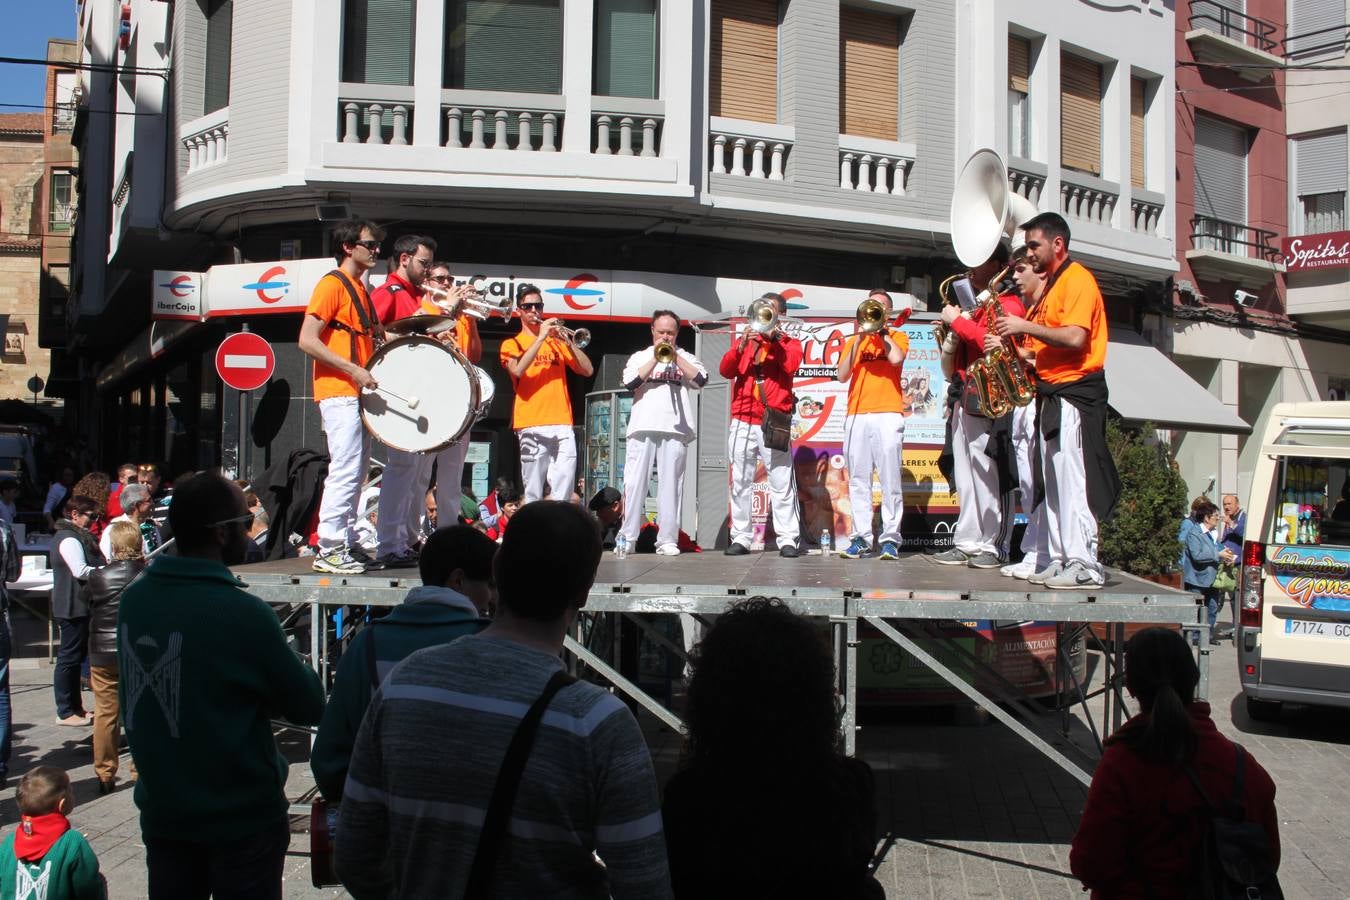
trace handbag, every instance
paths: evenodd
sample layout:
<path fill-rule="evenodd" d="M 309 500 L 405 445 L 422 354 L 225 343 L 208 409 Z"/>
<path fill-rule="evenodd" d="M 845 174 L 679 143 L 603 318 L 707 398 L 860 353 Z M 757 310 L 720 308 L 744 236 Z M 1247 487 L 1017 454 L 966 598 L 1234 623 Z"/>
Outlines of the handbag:
<path fill-rule="evenodd" d="M 792 412 L 776 410 L 768 406 L 762 378 L 756 377 L 756 384 L 761 401 L 764 405 L 764 416 L 761 424 L 763 443 L 766 448 L 777 451 L 790 451 Z"/>
<path fill-rule="evenodd" d="M 1233 564 L 1224 564 L 1219 567 L 1211 587 L 1216 591 L 1225 592 L 1230 592 L 1235 590 L 1237 585 L 1236 568 Z"/>

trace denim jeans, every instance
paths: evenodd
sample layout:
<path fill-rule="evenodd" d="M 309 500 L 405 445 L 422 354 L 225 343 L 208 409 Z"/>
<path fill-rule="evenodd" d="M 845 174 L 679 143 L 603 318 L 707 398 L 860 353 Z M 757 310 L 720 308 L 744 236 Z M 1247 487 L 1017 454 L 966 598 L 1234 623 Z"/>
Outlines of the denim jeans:
<path fill-rule="evenodd" d="M 145 837 L 147 870 L 149 878 L 148 893 L 150 900 L 234 900 L 281 900 L 284 862 L 290 841 L 289 822 L 282 819 L 254 835 L 231 841 L 197 842 Z"/>
<path fill-rule="evenodd" d="M 60 643 L 53 675 L 53 685 L 58 717 L 84 716 L 85 712 L 82 699 L 80 682 L 81 668 L 88 655 L 88 616 L 68 619 L 57 619 L 60 630 Z"/>
<path fill-rule="evenodd" d="M 10 661 L 12 646 L 8 609 L 0 611 L 0 783 L 7 777 L 12 743 L 12 720 L 10 690 Z"/>

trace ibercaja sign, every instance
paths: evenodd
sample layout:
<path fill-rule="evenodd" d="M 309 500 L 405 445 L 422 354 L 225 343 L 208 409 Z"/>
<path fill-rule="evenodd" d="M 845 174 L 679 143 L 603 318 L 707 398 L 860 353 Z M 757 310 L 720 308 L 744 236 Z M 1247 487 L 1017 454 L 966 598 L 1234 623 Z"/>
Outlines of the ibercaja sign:
<path fill-rule="evenodd" d="M 1287 272 L 1342 268 L 1350 268 L 1350 230 L 1283 238 L 1282 249 Z"/>

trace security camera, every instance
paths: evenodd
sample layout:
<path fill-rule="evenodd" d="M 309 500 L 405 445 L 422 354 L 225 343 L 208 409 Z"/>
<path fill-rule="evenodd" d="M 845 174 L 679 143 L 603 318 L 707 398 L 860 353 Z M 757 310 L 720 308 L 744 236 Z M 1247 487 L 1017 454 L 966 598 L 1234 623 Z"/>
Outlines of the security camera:
<path fill-rule="evenodd" d="M 1250 307 L 1254 305 L 1258 299 L 1258 295 L 1239 289 L 1234 291 L 1234 299 L 1237 304 L 1243 307 Z"/>

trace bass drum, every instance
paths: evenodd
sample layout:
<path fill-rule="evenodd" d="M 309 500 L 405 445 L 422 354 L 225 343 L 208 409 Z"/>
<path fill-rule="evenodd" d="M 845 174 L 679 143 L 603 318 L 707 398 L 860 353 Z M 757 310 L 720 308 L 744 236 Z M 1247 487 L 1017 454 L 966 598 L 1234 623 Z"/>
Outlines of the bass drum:
<path fill-rule="evenodd" d="M 448 446 L 466 432 L 474 422 L 474 414 L 480 403 L 480 384 L 472 366 L 457 348 L 423 336 L 408 336 L 389 342 L 374 353 L 366 367 L 383 390 L 363 391 L 358 398 L 363 422 L 372 435 L 391 448 L 412 452 L 433 452 Z"/>
<path fill-rule="evenodd" d="M 480 421 L 488 416 L 495 394 L 495 385 L 490 375 L 482 367 L 473 366 L 479 383 L 480 395 L 479 403 L 475 410 L 474 421 Z"/>

